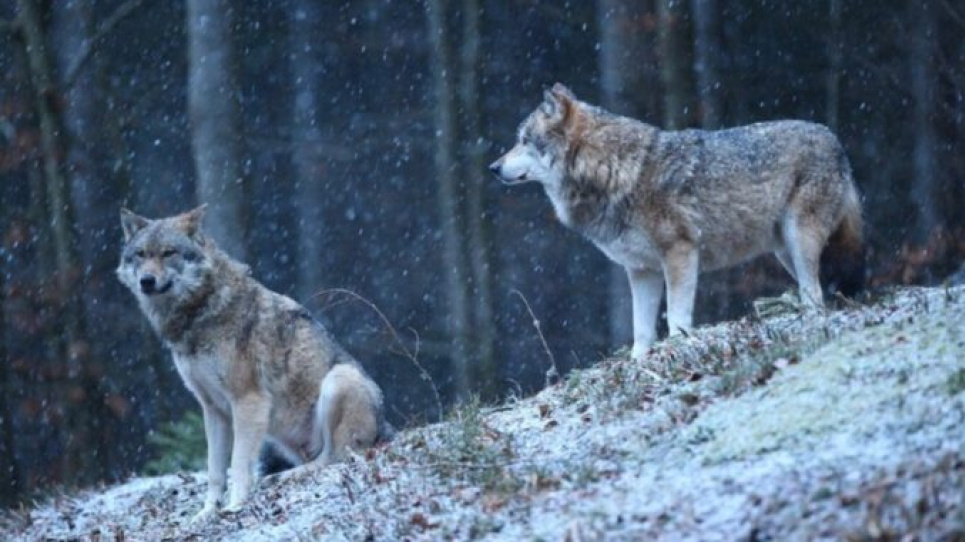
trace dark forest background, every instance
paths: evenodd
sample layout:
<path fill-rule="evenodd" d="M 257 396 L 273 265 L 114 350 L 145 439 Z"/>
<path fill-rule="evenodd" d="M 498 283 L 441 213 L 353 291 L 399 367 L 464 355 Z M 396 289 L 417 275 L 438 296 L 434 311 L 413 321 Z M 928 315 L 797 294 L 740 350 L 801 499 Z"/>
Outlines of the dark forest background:
<path fill-rule="evenodd" d="M 830 125 L 846 146 L 865 202 L 871 284 L 935 283 L 960 270 L 965 252 L 965 6 L 948 0 L 772 1 L 759 0 L 425 1 L 5 0 L 0 4 L 0 501 L 7 506 L 45 489 L 114 480 L 142 468 L 149 455 L 146 434 L 196 408 L 130 295 L 113 276 L 121 243 L 118 210 L 122 206 L 155 218 L 208 202 L 207 229 L 231 254 L 250 263 L 258 280 L 305 303 L 366 366 L 386 392 L 390 416 L 397 425 L 437 419 L 438 409 L 430 386 L 369 307 L 345 295 L 314 295 L 329 288 L 351 289 L 380 307 L 439 388 L 446 405 L 475 392 L 490 400 L 542 387 L 548 358 L 518 290 L 529 302 L 562 371 L 589 365 L 630 341 L 629 295 L 624 275 L 593 247 L 557 223 L 539 187 L 506 188 L 487 176 L 485 165 L 512 144 L 517 125 L 554 81 L 566 83 L 582 98 L 666 128 L 719 127 L 783 118 L 809 119 Z M 752 299 L 793 287 L 771 257 L 708 276 L 700 284 L 697 314 L 700 323 L 746 315 Z"/>

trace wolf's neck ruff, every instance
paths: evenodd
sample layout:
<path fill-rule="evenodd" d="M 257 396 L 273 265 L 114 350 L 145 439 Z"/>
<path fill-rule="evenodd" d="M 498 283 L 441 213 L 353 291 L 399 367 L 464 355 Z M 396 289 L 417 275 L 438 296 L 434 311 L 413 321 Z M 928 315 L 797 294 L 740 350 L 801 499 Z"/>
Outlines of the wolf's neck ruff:
<path fill-rule="evenodd" d="M 181 299 L 157 299 L 153 297 L 143 298 L 143 302 L 147 307 L 153 324 L 160 337 L 171 347 L 185 348 L 190 351 L 196 349 L 191 345 L 190 332 L 197 329 L 200 323 L 214 321 L 234 303 L 238 303 L 251 286 L 246 284 L 247 274 L 247 267 L 233 261 L 217 247 L 212 246 L 207 256 L 211 261 L 210 269 L 203 274 L 201 281 L 188 295 Z"/>
<path fill-rule="evenodd" d="M 176 343 L 182 340 L 186 331 L 194 324 L 205 311 L 215 293 L 214 282 L 207 278 L 201 288 L 189 298 L 179 304 L 172 307 L 170 311 L 166 313 L 158 313 L 158 332 L 165 341 L 171 343 Z M 164 314 L 164 317 L 159 316 Z"/>
<path fill-rule="evenodd" d="M 630 210 L 638 199 L 647 197 L 647 188 L 652 186 L 658 158 L 660 130 L 629 118 L 608 114 L 591 124 L 585 119 L 579 121 L 579 129 L 569 135 L 571 141 L 566 151 L 564 181 L 558 185 L 544 185 L 560 220 L 566 225 L 595 240 L 605 242 L 621 235 L 630 226 L 631 216 Z M 630 144 L 624 142 L 617 144 L 612 132 L 629 129 L 634 135 Z M 587 116 L 575 113 L 576 118 Z"/>

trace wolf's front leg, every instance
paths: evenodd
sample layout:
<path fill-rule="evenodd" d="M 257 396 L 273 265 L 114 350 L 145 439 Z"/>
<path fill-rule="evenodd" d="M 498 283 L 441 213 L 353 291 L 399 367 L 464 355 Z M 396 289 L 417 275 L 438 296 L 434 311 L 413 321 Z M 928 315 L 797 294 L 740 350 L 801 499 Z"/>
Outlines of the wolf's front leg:
<path fill-rule="evenodd" d="M 268 397 L 251 393 L 232 404 L 232 415 L 234 442 L 231 456 L 229 501 L 224 510 L 230 513 L 240 511 L 252 487 L 255 470 L 261 447 L 266 437 L 271 409 L 271 403 Z"/>
<path fill-rule="evenodd" d="M 663 278 L 660 273 L 652 270 L 638 269 L 627 269 L 632 294 L 634 343 L 631 352 L 631 359 L 640 360 L 656 338 L 656 325 L 660 303 L 663 293 Z"/>
<path fill-rule="evenodd" d="M 667 315 L 669 334 L 672 336 L 688 330 L 692 327 L 692 313 L 695 300 L 699 266 L 698 251 L 693 245 L 682 243 L 671 248 L 664 257 L 664 273 L 667 286 Z"/>
<path fill-rule="evenodd" d="M 217 411 L 213 407 L 202 405 L 207 448 L 207 470 L 208 486 L 206 498 L 203 507 L 195 516 L 192 521 L 197 522 L 202 521 L 212 516 L 216 512 L 218 503 L 225 490 L 226 473 L 231 452 L 231 427 L 225 415 Z"/>

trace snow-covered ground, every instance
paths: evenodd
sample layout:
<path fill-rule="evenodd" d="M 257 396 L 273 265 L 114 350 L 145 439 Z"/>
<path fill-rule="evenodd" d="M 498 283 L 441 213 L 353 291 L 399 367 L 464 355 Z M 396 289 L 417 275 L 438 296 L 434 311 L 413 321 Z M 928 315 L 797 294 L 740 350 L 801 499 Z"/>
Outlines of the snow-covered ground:
<path fill-rule="evenodd" d="M 905 534 L 928 540 L 962 540 L 965 530 L 965 287 L 953 289 L 905 289 L 884 295 L 871 304 L 818 314 L 789 311 L 762 320 L 750 319 L 701 328 L 692 336 L 659 342 L 643 365 L 617 356 L 573 375 L 533 397 L 486 409 L 470 404 L 455 412 L 449 421 L 403 432 L 392 443 L 345 464 L 324 468 L 309 466 L 264 479 L 245 511 L 201 525 L 187 523 L 203 497 L 203 476 L 195 474 L 136 479 L 110 489 L 59 498 L 4 519 L 0 539 L 248 540 L 547 539 L 792 540 L 836 539 L 877 540 Z"/>

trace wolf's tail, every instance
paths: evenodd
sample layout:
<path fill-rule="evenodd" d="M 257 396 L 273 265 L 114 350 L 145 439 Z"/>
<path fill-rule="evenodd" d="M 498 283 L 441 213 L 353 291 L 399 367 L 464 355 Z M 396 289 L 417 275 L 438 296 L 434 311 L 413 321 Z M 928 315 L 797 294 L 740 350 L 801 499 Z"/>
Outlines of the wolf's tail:
<path fill-rule="evenodd" d="M 846 177 L 847 191 L 844 202 L 842 218 L 837 228 L 831 235 L 821 257 L 821 275 L 826 283 L 824 287 L 827 292 L 839 292 L 846 296 L 851 297 L 864 289 L 866 276 L 866 262 L 860 197 L 849 173 Z"/>

